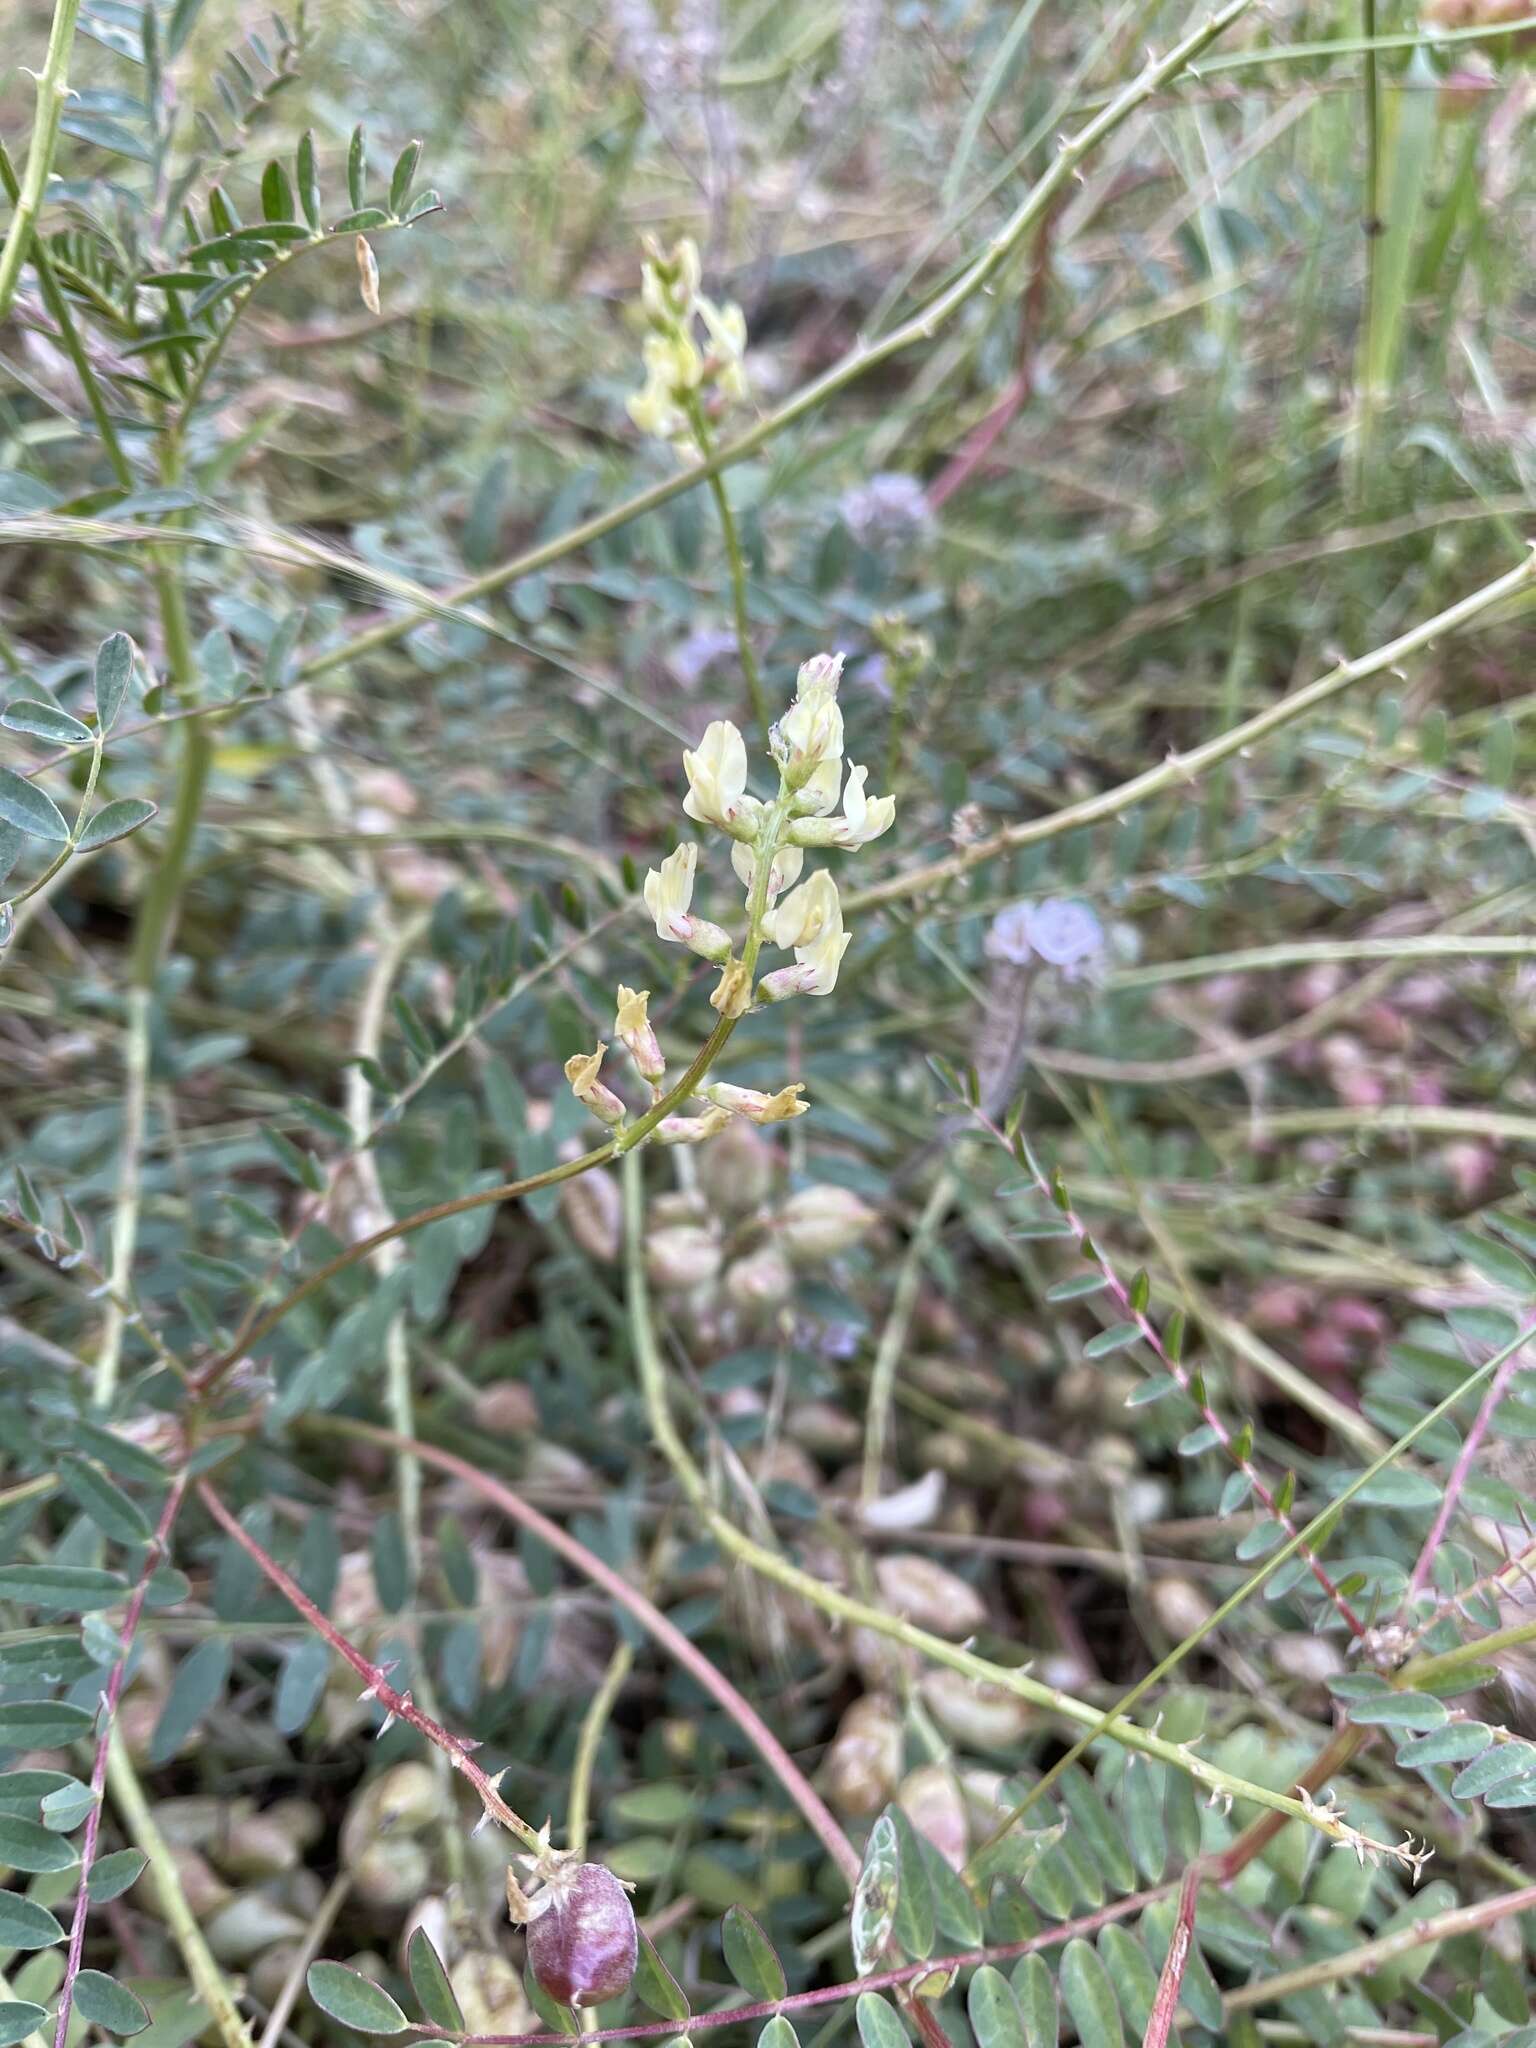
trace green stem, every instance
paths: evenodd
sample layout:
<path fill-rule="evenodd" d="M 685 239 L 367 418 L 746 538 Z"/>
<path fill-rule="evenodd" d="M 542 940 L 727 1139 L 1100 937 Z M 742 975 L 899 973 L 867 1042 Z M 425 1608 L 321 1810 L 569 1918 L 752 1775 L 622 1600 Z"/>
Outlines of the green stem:
<path fill-rule="evenodd" d="M 890 1311 L 883 1328 L 873 1363 L 867 1402 L 860 1499 L 867 1505 L 878 1497 L 882 1480 L 898 1369 L 906 1344 L 916 1306 L 924 1262 L 957 1193 L 955 1174 L 946 1169 L 935 1182 L 914 1231 L 896 1279 Z"/>
<path fill-rule="evenodd" d="M 68 97 L 67 70 L 81 0 L 56 0 L 43 71 L 35 79 L 37 109 L 25 167 L 4 245 L 0 250 L 0 322 L 8 315 L 22 264 L 29 250 L 55 152 L 64 105 Z"/>
<path fill-rule="evenodd" d="M 621 1138 L 614 1138 L 575 1159 L 517 1180 L 438 1203 L 399 1219 L 347 1247 L 318 1268 L 251 1324 L 239 1348 L 226 1351 L 205 1368 L 198 1385 L 204 1391 L 224 1376 L 245 1353 L 263 1340 L 290 1312 L 335 1277 L 383 1245 L 446 1218 L 518 1198 L 575 1177 L 609 1161 L 636 1144 L 694 1093 L 734 1030 L 737 1019 L 721 1017 L 681 1080 L 636 1121 L 625 1126 Z"/>
<path fill-rule="evenodd" d="M 80 382 L 101 441 L 117 479 L 125 490 L 132 490 L 135 481 L 114 422 L 106 406 L 100 385 L 82 342 L 66 297 L 59 287 L 42 240 L 33 237 L 31 259 L 45 308 L 54 322 Z M 20 190 L 8 152 L 0 142 L 0 185 L 14 206 L 20 200 Z"/>
<path fill-rule="evenodd" d="M 130 1296 L 140 1210 L 141 1157 L 147 1101 L 152 1000 L 158 973 L 175 930 L 191 847 L 201 811 L 214 750 L 212 734 L 194 719 L 185 728 L 177 787 L 168 838 L 138 906 L 130 950 L 123 1134 L 111 1237 L 110 1298 L 96 1370 L 93 1398 L 100 1407 L 110 1402 L 116 1391 L 126 1322 L 120 1302 Z M 172 551 L 157 555 L 153 570 L 170 684 L 185 699 L 195 696 L 195 665 L 180 557 Z M 180 478 L 180 455 L 173 439 L 162 443 L 161 475 L 169 486 Z"/>
<path fill-rule="evenodd" d="M 756 453 L 776 436 L 879 365 L 919 343 L 927 341 L 985 287 L 1025 239 L 1094 149 L 1247 12 L 1251 0 L 1230 0 L 1121 91 L 1058 150 L 1052 162 L 1001 229 L 984 245 L 948 287 L 906 322 L 871 344 L 860 344 L 750 429 L 705 459 L 680 470 L 630 498 L 448 592 L 445 601 L 457 605 L 490 594 L 582 548 Z M 309 658 L 299 672 L 306 680 L 401 640 L 416 629 L 417 612 L 363 630 Z"/>
<path fill-rule="evenodd" d="M 155 1890 L 163 1916 L 179 1948 L 193 1986 L 214 2021 L 225 2048 L 251 2048 L 250 2035 L 230 1989 L 201 1932 L 179 1880 L 172 1849 L 159 1830 L 118 1730 L 114 1728 L 108 1742 L 107 1783 L 131 1841 L 149 1858 L 148 1878 Z"/>
<path fill-rule="evenodd" d="M 738 530 L 724 481 L 718 470 L 712 470 L 707 478 L 717 512 L 728 563 L 733 599 L 734 623 L 740 661 L 758 730 L 766 740 L 771 723 L 761 676 L 752 643 L 747 604 L 745 564 Z M 705 461 L 712 459 L 715 451 L 714 439 L 697 393 L 689 393 L 687 410 L 695 439 Z"/>
<path fill-rule="evenodd" d="M 1346 1951 L 1239 1987 L 1225 1994 L 1223 2002 L 1226 2013 L 1273 2003 L 1324 1984 L 1371 1975 L 1383 1964 L 1428 1945 L 1480 1930 L 1512 1915 L 1536 1907 L 1536 1884 L 1518 1891 L 1414 1921 L 1403 1928 Z"/>
<path fill-rule="evenodd" d="M 634 1650 L 628 1642 L 622 1640 L 615 1649 L 599 1686 L 594 1693 L 582 1721 L 572 1771 L 566 1830 L 567 1846 L 578 1860 L 584 1858 L 589 1828 L 593 1776 L 601 1740 L 616 1703 L 634 1663 Z"/>
<path fill-rule="evenodd" d="M 1466 1666 L 1482 1664 L 1490 1656 L 1536 1639 L 1536 1620 L 1515 1624 L 1434 1655 L 1417 1659 L 1404 1667 L 1399 1676 L 1403 1686 L 1414 1688 L 1452 1674 Z"/>

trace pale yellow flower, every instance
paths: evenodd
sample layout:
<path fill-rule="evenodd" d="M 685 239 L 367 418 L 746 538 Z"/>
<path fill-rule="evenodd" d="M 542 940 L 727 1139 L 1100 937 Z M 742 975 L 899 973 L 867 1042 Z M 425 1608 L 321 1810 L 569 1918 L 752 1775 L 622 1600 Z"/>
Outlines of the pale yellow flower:
<path fill-rule="evenodd" d="M 829 929 L 842 930 L 841 907 L 835 882 L 827 870 L 819 870 L 789 894 L 768 919 L 766 929 L 773 944 L 786 948 L 798 948 L 815 943 Z"/>
<path fill-rule="evenodd" d="M 860 765 L 849 769 L 843 792 L 843 816 L 837 819 L 821 817 L 794 820 L 789 828 L 793 843 L 810 846 L 830 846 L 854 851 L 877 838 L 891 826 L 895 813 L 894 797 L 867 797 L 865 791 L 868 770 Z"/>
<path fill-rule="evenodd" d="M 643 886 L 644 902 L 653 919 L 658 936 L 662 941 L 687 943 L 693 921 L 689 914 L 693 891 L 697 859 L 697 846 L 685 842 L 663 861 L 660 868 L 648 871 Z"/>
<path fill-rule="evenodd" d="M 721 720 L 710 722 L 697 749 L 684 751 L 683 763 L 689 786 L 683 803 L 686 814 L 700 822 L 713 824 L 741 840 L 752 837 L 761 806 L 746 794 L 747 760 L 744 739 L 733 723 Z"/>

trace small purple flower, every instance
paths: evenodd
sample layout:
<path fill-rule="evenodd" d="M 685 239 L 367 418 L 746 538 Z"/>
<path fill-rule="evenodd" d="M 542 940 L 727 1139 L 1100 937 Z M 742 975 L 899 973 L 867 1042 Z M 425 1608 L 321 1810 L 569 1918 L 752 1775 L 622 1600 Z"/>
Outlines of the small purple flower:
<path fill-rule="evenodd" d="M 673 650 L 668 658 L 668 664 L 675 679 L 686 689 L 693 689 L 719 663 L 738 652 L 735 634 L 728 629 L 703 627 L 694 631 Z"/>
<path fill-rule="evenodd" d="M 1105 952 L 1105 934 L 1099 918 L 1086 904 L 1058 898 L 1047 898 L 1037 903 L 1019 902 L 1007 907 L 994 918 L 985 943 L 987 957 L 1019 966 L 1034 958 L 1061 971 L 1066 980 L 1075 980 L 1098 964 Z"/>
<path fill-rule="evenodd" d="M 904 473 L 882 472 L 845 492 L 839 502 L 839 513 L 848 530 L 861 545 L 874 550 L 895 546 L 923 533 L 930 526 L 932 517 L 924 488 L 917 479 Z"/>
<path fill-rule="evenodd" d="M 1033 956 L 1028 929 L 1031 905 L 1018 901 L 996 914 L 988 930 L 984 949 L 988 958 L 1014 965 L 1025 965 Z"/>

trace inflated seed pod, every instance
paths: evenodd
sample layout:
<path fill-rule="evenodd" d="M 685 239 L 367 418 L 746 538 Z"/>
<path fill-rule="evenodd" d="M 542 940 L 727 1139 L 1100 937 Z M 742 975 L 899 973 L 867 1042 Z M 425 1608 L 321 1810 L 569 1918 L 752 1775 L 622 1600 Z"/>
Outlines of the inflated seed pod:
<path fill-rule="evenodd" d="M 607 1868 L 594 1863 L 568 1863 L 552 1869 L 535 1903 L 538 1914 L 527 1925 L 527 1954 L 535 1979 L 550 1998 L 574 2008 L 588 2008 L 616 1997 L 630 1985 L 637 1964 L 638 1944 L 636 1920 L 626 1889 Z"/>

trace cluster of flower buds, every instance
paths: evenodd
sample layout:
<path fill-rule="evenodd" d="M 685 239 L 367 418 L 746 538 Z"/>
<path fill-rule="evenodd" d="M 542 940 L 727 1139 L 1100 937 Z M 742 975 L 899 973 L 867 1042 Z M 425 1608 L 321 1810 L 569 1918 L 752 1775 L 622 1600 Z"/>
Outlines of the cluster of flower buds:
<path fill-rule="evenodd" d="M 726 402 L 741 402 L 748 396 L 743 366 L 747 327 L 739 305 L 714 303 L 700 292 L 700 257 L 695 243 L 685 236 L 668 255 L 653 238 L 647 238 L 641 297 L 647 328 L 643 351 L 647 382 L 626 401 L 631 420 L 645 433 L 702 454 L 699 430 L 706 393 Z M 698 341 L 698 324 L 704 328 L 704 346 Z"/>
<path fill-rule="evenodd" d="M 727 930 L 692 910 L 699 848 L 684 842 L 644 879 L 643 897 L 660 940 L 685 946 L 722 970 L 710 1002 L 726 1018 L 740 1017 L 753 1004 L 832 992 L 848 941 L 835 881 L 822 869 L 801 880 L 806 848 L 858 849 L 886 831 L 894 819 L 894 798 L 866 794 L 867 768 L 844 765 L 844 724 L 838 698 L 843 656 L 821 653 L 800 667 L 794 701 L 770 735 L 770 750 L 779 775 L 778 797 L 763 800 L 748 792 L 746 743 L 735 724 L 711 721 L 697 747 L 684 753 L 686 815 L 729 835 L 734 873 L 747 891 L 748 930 L 739 955 Z M 665 1144 L 702 1143 L 738 1116 L 758 1125 L 791 1119 L 807 1109 L 798 1083 L 767 1093 L 716 1082 L 698 1091 L 708 1106 L 700 1115 L 667 1115 L 655 1127 L 654 1136 Z M 648 1013 L 648 993 L 619 986 L 614 1031 L 655 1102 L 664 1094 L 666 1062 Z M 575 1095 L 601 1123 L 621 1131 L 629 1112 L 624 1099 L 601 1076 L 607 1041 L 568 1060 L 564 1071 Z M 793 963 L 770 971 L 752 986 L 759 951 L 765 942 L 794 954 Z"/>

